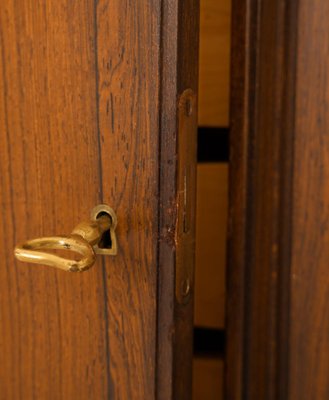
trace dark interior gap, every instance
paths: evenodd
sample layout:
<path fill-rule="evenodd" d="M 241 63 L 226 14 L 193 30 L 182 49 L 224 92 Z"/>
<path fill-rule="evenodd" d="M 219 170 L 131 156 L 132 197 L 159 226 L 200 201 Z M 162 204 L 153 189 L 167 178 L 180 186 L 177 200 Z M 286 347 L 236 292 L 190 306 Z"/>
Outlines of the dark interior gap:
<path fill-rule="evenodd" d="M 229 128 L 225 127 L 198 127 L 198 162 L 229 162 Z"/>
<path fill-rule="evenodd" d="M 224 357 L 225 351 L 225 347 L 226 337 L 224 329 L 218 329 L 199 327 L 194 327 L 194 356 L 199 357 L 217 357 L 221 358 Z"/>

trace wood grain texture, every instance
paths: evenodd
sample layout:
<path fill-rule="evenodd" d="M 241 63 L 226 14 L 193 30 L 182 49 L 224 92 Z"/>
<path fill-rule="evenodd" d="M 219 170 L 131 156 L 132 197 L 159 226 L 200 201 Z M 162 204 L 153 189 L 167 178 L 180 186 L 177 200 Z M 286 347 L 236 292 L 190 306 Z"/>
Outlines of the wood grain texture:
<path fill-rule="evenodd" d="M 230 76 L 231 14 L 231 0 L 200 0 L 200 43 L 199 66 L 199 126 L 210 126 L 225 127 L 229 125 L 229 98 Z"/>
<path fill-rule="evenodd" d="M 175 301 L 167 302 L 175 297 L 175 252 L 177 244 L 175 240 L 175 231 L 177 215 L 177 168 L 179 155 L 177 151 L 178 129 L 177 121 L 178 103 L 180 95 L 189 87 L 197 94 L 198 69 L 199 0 L 167 0 L 162 2 L 161 69 L 161 77 L 160 100 L 161 107 L 160 120 L 160 159 L 159 192 L 160 196 L 159 213 L 159 239 L 158 302 L 157 374 L 157 399 L 164 400 L 174 398 L 188 400 L 192 397 L 192 364 L 193 342 L 193 301 L 180 305 Z M 197 137 L 197 126 L 193 135 L 191 135 L 191 149 L 195 148 Z M 195 227 L 195 216 L 192 215 L 191 228 Z M 194 251 L 194 245 L 190 252 L 193 261 Z M 191 186 L 190 190 L 195 192 L 196 188 Z M 193 288 L 190 296 L 193 299 Z"/>
<path fill-rule="evenodd" d="M 232 58 L 232 123 L 230 195 L 228 292 L 227 323 L 228 331 L 226 395 L 228 399 L 253 398 L 257 397 L 269 399 L 288 398 L 287 392 L 290 378 L 289 357 L 289 342 L 290 326 L 295 322 L 290 317 L 292 235 L 293 227 L 293 210 L 292 189 L 294 182 L 293 160 L 295 139 L 297 134 L 294 124 L 296 90 L 295 86 L 296 32 L 296 2 L 284 3 L 258 1 L 244 2 L 242 9 L 235 1 L 232 7 L 240 10 L 234 16 Z"/>
<path fill-rule="evenodd" d="M 294 399 L 327 398 L 329 394 L 329 364 L 328 263 L 328 210 L 329 194 L 326 184 L 329 172 L 328 154 L 329 86 L 327 75 L 329 61 L 328 46 L 328 25 L 329 7 L 323 3 L 314 6 L 303 0 L 283 3 L 259 1 L 243 2 L 243 12 L 234 13 L 233 34 L 232 106 L 230 204 L 228 306 L 228 331 L 226 399 Z M 241 2 L 234 2 L 233 9 L 241 6 Z"/>
<path fill-rule="evenodd" d="M 250 36 L 249 18 L 255 15 L 254 9 L 249 9 L 249 5 L 246 1 L 240 2 L 232 0 L 232 7 L 231 67 L 230 127 L 229 192 L 227 267 L 226 329 L 227 330 L 224 391 L 227 400 L 235 400 L 243 398 L 243 394 L 244 342 L 244 318 L 245 276 L 246 244 L 247 236 L 246 231 L 247 217 L 246 213 L 248 193 L 247 194 L 248 172 L 247 167 L 249 140 L 248 131 L 249 127 L 248 123 L 249 95 L 252 83 L 251 74 L 244 72 L 253 66 L 254 50 Z"/>
<path fill-rule="evenodd" d="M 194 323 L 196 326 L 223 329 L 225 325 L 226 250 L 227 226 L 228 200 L 228 163 L 203 163 L 198 165 L 197 170 L 197 208 L 196 231 L 196 256 L 195 279 L 195 300 Z"/>
<path fill-rule="evenodd" d="M 175 242 L 158 238 L 172 235 L 171 228 L 176 226 L 176 185 L 177 163 L 177 103 L 179 95 L 188 87 L 197 92 L 198 9 L 196 0 L 143 3 L 101 0 L 86 0 L 77 4 L 63 0 L 51 3 L 6 0 L 0 11 L 1 80 L 0 121 L 1 126 L 0 199 L 3 221 L 0 237 L 4 245 L 0 273 L 0 399 L 137 399 L 170 398 L 189 399 L 191 392 L 192 348 L 192 302 L 179 307 L 174 300 Z M 68 274 L 44 267 L 15 264 L 12 253 L 15 243 L 31 237 L 67 233 L 82 219 L 87 218 L 91 208 L 101 202 L 109 203 L 117 213 L 119 222 L 117 230 L 119 253 L 116 258 L 100 259 L 94 268 L 84 274 Z M 184 366 L 182 374 L 177 374 L 177 367 Z"/>
<path fill-rule="evenodd" d="M 0 271 L 0 399 L 9 399 L 87 399 L 108 397 L 108 386 L 104 291 L 102 280 L 102 268 L 99 264 L 86 274 L 66 274 L 47 267 L 16 263 L 13 257 L 13 245 L 28 238 L 69 232 L 83 218 L 87 218 L 91 208 L 100 201 L 100 180 L 99 176 L 94 41 L 94 17 L 92 1 L 73 3 L 65 1 L 48 2 L 7 0 L 2 3 L 0 11 L 0 134 L 1 138 L 0 157 L 1 250 Z"/>
<path fill-rule="evenodd" d="M 111 397 L 119 399 L 144 399 L 153 398 L 155 391 L 157 272 L 158 214 L 158 172 L 159 80 L 160 1 L 150 3 L 130 1 L 125 2 L 104 0 L 97 3 L 97 51 L 99 106 L 99 132 L 101 139 L 101 160 L 103 180 L 103 202 L 110 204 L 116 210 L 118 218 L 118 236 L 119 250 L 117 258 L 104 260 L 106 267 L 105 282 L 107 289 L 107 302 L 111 384 Z"/>
<path fill-rule="evenodd" d="M 296 77 L 294 169 L 293 206 L 293 225 L 292 242 L 290 314 L 289 367 L 290 373 L 288 399 L 329 399 L 329 277 L 328 271 L 329 247 L 329 113 L 328 105 L 329 101 L 329 27 L 327 22 L 329 17 L 329 3 L 323 2 L 311 5 L 306 1 L 300 1 L 298 11 Z"/>

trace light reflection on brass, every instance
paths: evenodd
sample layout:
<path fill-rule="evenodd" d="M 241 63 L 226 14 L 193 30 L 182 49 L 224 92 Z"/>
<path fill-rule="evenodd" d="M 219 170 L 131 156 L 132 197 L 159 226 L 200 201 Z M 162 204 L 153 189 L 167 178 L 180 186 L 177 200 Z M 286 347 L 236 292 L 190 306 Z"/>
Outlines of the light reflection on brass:
<path fill-rule="evenodd" d="M 117 220 L 115 213 L 111 208 L 105 205 L 99 205 L 93 209 L 90 221 L 81 223 L 74 228 L 70 235 L 66 236 L 57 236 L 45 237 L 29 240 L 22 244 L 16 246 L 14 252 L 16 258 L 20 261 L 39 264 L 55 267 L 64 271 L 77 272 L 81 272 L 86 270 L 93 266 L 96 260 L 96 254 L 113 255 L 117 255 L 117 245 L 115 231 Z M 79 260 L 70 259 L 48 252 L 50 250 L 68 250 L 77 253 L 81 256 Z M 109 231 L 111 245 L 105 249 L 100 246 L 104 233 Z"/>

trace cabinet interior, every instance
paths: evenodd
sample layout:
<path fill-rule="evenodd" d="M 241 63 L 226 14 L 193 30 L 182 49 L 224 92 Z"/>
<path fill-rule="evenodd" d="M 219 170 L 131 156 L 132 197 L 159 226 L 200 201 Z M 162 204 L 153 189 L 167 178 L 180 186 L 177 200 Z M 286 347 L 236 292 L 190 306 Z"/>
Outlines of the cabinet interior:
<path fill-rule="evenodd" d="M 195 293 L 194 318 L 193 400 L 223 399 L 223 385 L 225 342 L 225 293 L 226 247 L 228 203 L 229 143 L 230 36 L 231 8 L 231 0 L 200 0 L 199 83 L 198 136 L 197 197 Z"/>

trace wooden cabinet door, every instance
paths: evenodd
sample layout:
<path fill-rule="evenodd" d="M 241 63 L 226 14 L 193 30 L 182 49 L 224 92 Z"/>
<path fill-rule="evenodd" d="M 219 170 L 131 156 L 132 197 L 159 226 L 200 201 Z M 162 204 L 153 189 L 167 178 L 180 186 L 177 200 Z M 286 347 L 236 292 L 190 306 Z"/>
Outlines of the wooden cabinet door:
<path fill-rule="evenodd" d="M 320 400 L 329 399 L 329 186 L 329 3 L 325 1 L 312 2 L 305 0 L 294 1 L 260 0 L 243 1 L 233 0 L 232 110 L 230 216 L 229 240 L 228 331 L 226 399 Z"/>
<path fill-rule="evenodd" d="M 0 399 L 10 400 L 25 399 L 190 399 L 193 280 L 188 281 L 193 267 L 194 170 L 196 114 L 198 18 L 197 0 L 171 0 L 133 1 L 111 0 L 55 1 L 3 0 L 0 9 L 0 188 L 1 221 L 0 294 Z M 68 273 L 49 267 L 15 262 L 13 251 L 15 244 L 30 238 L 69 233 L 76 224 L 88 218 L 91 208 L 100 203 L 109 204 L 118 216 L 118 254 L 114 257 L 99 256 L 94 267 L 84 273 Z M 178 131 L 187 129 L 189 137 L 181 140 Z M 188 183 L 182 196 L 181 180 Z"/>

